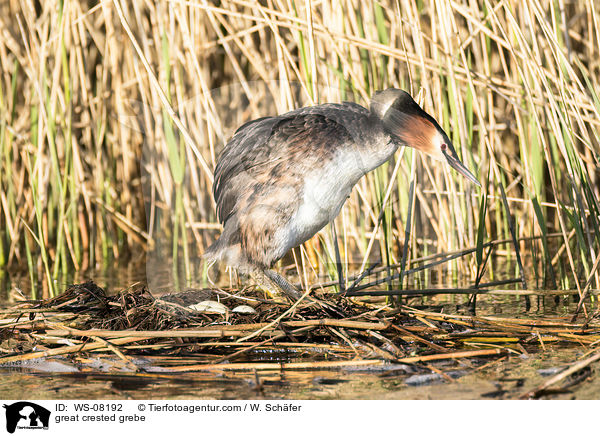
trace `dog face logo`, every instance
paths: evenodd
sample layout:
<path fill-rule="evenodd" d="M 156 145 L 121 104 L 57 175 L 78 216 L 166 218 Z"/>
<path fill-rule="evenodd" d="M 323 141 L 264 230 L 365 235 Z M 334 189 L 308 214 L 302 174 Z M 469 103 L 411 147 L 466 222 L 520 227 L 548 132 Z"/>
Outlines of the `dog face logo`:
<path fill-rule="evenodd" d="M 51 412 L 43 407 L 31 402 L 22 401 L 8 405 L 4 405 L 6 416 L 6 428 L 9 433 L 14 433 L 17 427 L 19 428 L 34 429 L 47 429 L 48 427 Z"/>

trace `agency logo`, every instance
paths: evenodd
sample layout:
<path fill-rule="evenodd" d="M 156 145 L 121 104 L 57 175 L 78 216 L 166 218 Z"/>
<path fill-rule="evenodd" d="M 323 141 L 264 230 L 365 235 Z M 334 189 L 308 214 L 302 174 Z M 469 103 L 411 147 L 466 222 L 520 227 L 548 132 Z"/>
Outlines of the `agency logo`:
<path fill-rule="evenodd" d="M 8 405 L 4 405 L 6 416 L 6 428 L 9 433 L 14 433 L 16 429 L 48 429 L 49 421 L 51 412 L 43 407 L 31 402 L 21 401 Z"/>

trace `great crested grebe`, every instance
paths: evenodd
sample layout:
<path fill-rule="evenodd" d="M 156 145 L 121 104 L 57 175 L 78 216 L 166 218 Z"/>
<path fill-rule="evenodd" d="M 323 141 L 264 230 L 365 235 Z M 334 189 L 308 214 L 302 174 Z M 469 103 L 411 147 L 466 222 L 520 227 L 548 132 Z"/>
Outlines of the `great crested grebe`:
<path fill-rule="evenodd" d="M 256 119 L 241 126 L 223 150 L 216 165 L 213 189 L 218 219 L 224 225 L 220 238 L 206 250 L 204 257 L 212 262 L 221 261 L 251 276 L 262 288 L 275 295 L 282 291 L 292 299 L 299 299 L 301 292 L 270 267 L 290 250 L 308 240 L 337 216 L 353 187 L 363 175 L 387 161 L 400 146 L 409 146 L 448 164 L 471 181 L 480 186 L 474 175 L 462 164 L 449 138 L 433 117 L 428 114 L 403 90 L 391 88 L 374 94 L 369 109 L 352 102 L 323 104 L 299 109 L 277 116 Z"/>

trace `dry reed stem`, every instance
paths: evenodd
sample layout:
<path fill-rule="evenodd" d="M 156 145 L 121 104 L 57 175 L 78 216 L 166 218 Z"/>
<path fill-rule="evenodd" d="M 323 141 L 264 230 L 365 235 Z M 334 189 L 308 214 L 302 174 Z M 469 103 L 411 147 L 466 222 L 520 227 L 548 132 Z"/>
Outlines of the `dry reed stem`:
<path fill-rule="evenodd" d="M 19 355 L 0 357 L 0 364 L 4 364 L 25 361 L 35 359 L 40 359 L 49 357 L 95 350 L 103 348 L 107 348 L 107 343 L 100 341 L 81 345 L 65 346 L 59 348 L 36 352 L 25 353 Z M 112 345 L 120 345 L 149 339 L 148 337 L 138 336 L 133 337 L 120 337 L 111 340 Z"/>
<path fill-rule="evenodd" d="M 418 356 L 406 358 L 398 359 L 398 363 L 412 363 L 433 361 L 440 360 L 456 359 L 478 357 L 498 355 L 504 354 L 512 350 L 505 348 L 494 348 L 496 349 L 480 350 L 473 350 L 438 354 L 422 356 Z"/>
<path fill-rule="evenodd" d="M 449 351 L 447 348 L 431 342 L 413 333 L 402 327 L 396 325 L 392 325 L 392 329 L 393 328 L 401 332 L 405 335 L 426 345 L 434 350 L 439 351 L 445 352 Z"/>
<path fill-rule="evenodd" d="M 256 324 L 241 324 L 205 327 L 200 329 L 174 329 L 166 331 L 156 331 L 146 330 L 142 331 L 124 330 L 119 331 L 95 329 L 83 330 L 65 327 L 55 324 L 56 328 L 47 330 L 48 334 L 54 336 L 93 336 L 105 338 L 142 337 L 158 338 L 181 337 L 210 337 L 245 336 L 250 331 L 257 334 L 281 334 L 281 331 L 274 329 L 275 323 L 258 323 Z M 385 330 L 390 324 L 384 323 L 353 321 L 341 319 L 316 319 L 301 321 L 284 321 L 280 323 L 283 327 L 290 328 L 313 327 L 340 327 L 363 330 Z"/>
<path fill-rule="evenodd" d="M 270 363 L 265 362 L 253 363 L 231 363 L 209 364 L 173 366 L 168 369 L 175 371 L 184 372 L 197 371 L 215 371 L 219 370 L 240 371 L 271 370 L 281 371 L 300 370 L 339 369 L 337 368 L 360 367 L 374 367 L 381 366 L 385 364 L 382 360 L 376 359 L 367 359 L 363 360 L 334 361 L 324 362 L 304 362 Z"/>
<path fill-rule="evenodd" d="M 298 334 L 310 331 L 315 328 L 312 326 L 308 326 L 297 329 L 288 332 L 284 332 L 273 336 L 265 340 L 254 345 L 248 345 L 244 348 L 228 355 L 215 360 L 214 364 L 215 363 L 220 363 L 224 361 L 232 359 L 261 346 L 271 343 L 281 338 L 288 337 L 293 337 L 294 334 Z"/>
<path fill-rule="evenodd" d="M 538 396 L 543 393 L 543 391 L 572 374 L 573 374 L 582 369 L 599 360 L 600 360 L 600 353 L 595 353 L 590 357 L 579 361 L 574 363 L 564 370 L 552 377 L 547 380 L 536 388 L 525 393 L 520 396 L 521 399 L 534 398 Z"/>

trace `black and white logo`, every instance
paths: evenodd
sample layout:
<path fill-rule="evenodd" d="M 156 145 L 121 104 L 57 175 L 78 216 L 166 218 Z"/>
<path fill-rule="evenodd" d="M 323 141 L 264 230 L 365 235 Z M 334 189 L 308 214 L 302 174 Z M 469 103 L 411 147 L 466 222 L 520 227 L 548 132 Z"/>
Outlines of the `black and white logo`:
<path fill-rule="evenodd" d="M 6 415 L 6 428 L 9 433 L 14 433 L 16 429 L 48 429 L 49 421 L 51 412 L 45 408 L 34 403 L 25 401 L 21 401 L 9 405 L 5 404 L 4 406 Z"/>

